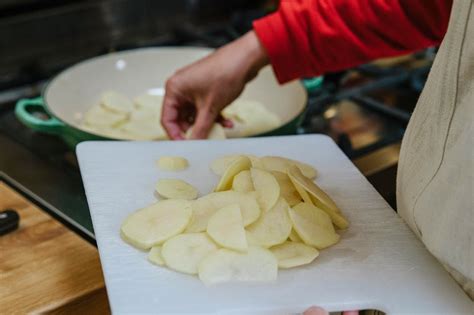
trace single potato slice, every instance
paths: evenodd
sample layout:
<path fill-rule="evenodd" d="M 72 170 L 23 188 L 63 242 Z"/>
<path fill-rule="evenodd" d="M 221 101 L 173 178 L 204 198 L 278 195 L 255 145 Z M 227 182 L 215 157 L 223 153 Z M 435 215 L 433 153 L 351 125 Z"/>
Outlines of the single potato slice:
<path fill-rule="evenodd" d="M 250 225 L 246 228 L 252 244 L 267 248 L 285 242 L 288 238 L 292 229 L 292 223 L 288 214 L 289 207 L 284 199 L 280 198 L 273 208 L 262 214 L 260 218 L 254 223 Z"/>
<path fill-rule="evenodd" d="M 114 112 L 121 113 L 130 113 L 133 109 L 133 103 L 125 96 L 115 91 L 108 91 L 103 93 L 101 99 L 101 104 L 107 109 Z"/>
<path fill-rule="evenodd" d="M 290 268 L 299 266 L 311 263 L 319 254 L 318 250 L 302 243 L 288 242 L 283 243 L 283 244 L 272 247 L 271 251 L 278 260 L 278 267 L 283 268 Z"/>
<path fill-rule="evenodd" d="M 281 119 L 273 112 L 267 109 L 266 105 L 254 100 L 247 100 L 237 99 L 222 111 L 222 115 L 227 119 L 233 121 L 234 125 L 233 129 L 228 129 L 227 132 L 234 137 L 243 137 L 260 134 L 278 128 L 281 124 Z"/>
<path fill-rule="evenodd" d="M 220 124 L 216 123 L 214 123 L 207 137 L 208 140 L 221 140 L 226 139 L 226 135 L 224 129 Z M 192 131 L 193 129 L 192 127 L 187 130 L 185 137 L 187 139 L 191 139 L 192 135 Z"/>
<path fill-rule="evenodd" d="M 216 192 L 228 190 L 232 189 L 232 183 L 234 176 L 235 176 L 242 171 L 250 169 L 251 165 L 251 162 L 249 158 L 245 156 L 240 156 L 230 164 L 222 176 L 214 191 Z"/>
<path fill-rule="evenodd" d="M 182 234 L 172 237 L 164 243 L 161 252 L 161 256 L 168 267 L 177 271 L 189 274 L 198 274 L 198 267 L 203 258 L 213 252 L 218 250 L 217 245 L 210 239 L 206 233 L 192 233 L 190 234 Z"/>
<path fill-rule="evenodd" d="M 208 255 L 206 258 L 204 258 L 199 266 L 199 278 L 207 285 L 214 285 L 227 282 L 268 282 L 277 280 L 278 267 L 278 263 L 276 258 L 269 250 L 257 247 L 249 247 L 247 253 L 238 252 L 227 249 L 221 249 Z"/>
<path fill-rule="evenodd" d="M 242 156 L 247 156 L 250 160 L 253 168 L 258 166 L 260 162 L 258 157 L 253 155 L 235 154 L 231 154 L 233 155 L 228 155 L 220 157 L 212 161 L 210 167 L 213 173 L 220 176 L 224 174 L 224 173 L 231 163 L 235 161 L 238 158 Z"/>
<path fill-rule="evenodd" d="M 263 212 L 270 210 L 277 202 L 280 196 L 280 187 L 277 181 L 274 176 L 270 173 L 266 171 L 256 168 L 252 168 L 250 171 L 253 183 L 258 196 L 257 200 L 258 200 Z"/>
<path fill-rule="evenodd" d="M 207 228 L 207 232 L 212 239 L 218 244 L 223 247 L 239 251 L 246 251 L 248 247 L 245 233 L 241 211 L 238 204 L 231 204 L 216 211 L 209 220 Z"/>
<path fill-rule="evenodd" d="M 85 114 L 83 123 L 85 126 L 89 126 L 102 128 L 109 127 L 111 128 L 116 127 L 126 122 L 127 118 L 127 114 L 123 113 L 110 111 L 101 106 L 102 105 L 97 105 L 90 108 Z"/>
<path fill-rule="evenodd" d="M 235 155 L 229 155 L 223 156 L 212 161 L 210 167 L 213 173 L 217 175 L 222 176 L 226 170 L 229 166 L 231 164 L 238 158 L 242 156 L 243 155 L 237 154 L 233 154 Z"/>
<path fill-rule="evenodd" d="M 121 235 L 125 241 L 138 248 L 143 249 L 148 249 L 154 246 L 159 245 L 171 237 L 184 231 L 191 218 L 192 213 L 191 202 L 183 200 L 164 200 L 137 211 L 128 216 L 121 226 Z"/>
<path fill-rule="evenodd" d="M 304 176 L 308 178 L 313 179 L 317 176 L 317 172 L 315 168 L 308 164 L 294 160 L 282 157 L 272 156 L 265 156 L 261 158 L 262 164 L 266 170 L 275 171 L 286 173 L 290 166 L 294 166 L 298 167 Z"/>
<path fill-rule="evenodd" d="M 158 167 L 162 170 L 167 171 L 180 171 L 185 169 L 188 168 L 189 164 L 187 160 L 183 157 L 175 156 L 162 156 L 157 162 Z"/>
<path fill-rule="evenodd" d="M 306 244 L 321 249 L 328 247 L 338 242 L 340 237 L 334 230 L 330 217 L 322 210 L 309 203 L 301 203 L 289 210 L 290 218 L 293 224 L 293 227 L 299 236 L 304 242 Z"/>
<path fill-rule="evenodd" d="M 188 183 L 182 180 L 176 179 L 160 179 L 155 187 L 158 194 L 163 197 L 169 199 L 175 199 L 192 200 L 197 198 L 198 194 L 198 190 Z"/>
<path fill-rule="evenodd" d="M 152 247 L 148 255 L 148 260 L 154 264 L 161 266 L 164 266 L 165 264 L 161 254 L 162 247 L 160 246 L 155 246 L 153 247 Z"/>
<path fill-rule="evenodd" d="M 331 219 L 338 228 L 343 229 L 347 228 L 349 226 L 349 222 L 347 220 L 340 211 L 332 199 L 320 188 L 312 181 L 304 176 L 298 168 L 293 166 L 288 169 L 288 174 L 293 183 L 295 183 L 295 186 L 300 186 L 307 192 L 306 196 L 302 196 L 305 202 L 312 203 L 319 208 L 325 211 L 331 218 Z"/>
<path fill-rule="evenodd" d="M 190 223 L 186 229 L 186 232 L 202 232 L 206 230 L 209 219 L 217 210 L 222 208 L 231 204 L 239 204 L 243 219 L 244 226 L 247 226 L 254 222 L 259 218 L 261 211 L 254 195 L 250 193 L 243 193 L 232 191 L 225 191 L 223 192 L 212 193 L 195 200 L 192 205 L 193 216 Z"/>
<path fill-rule="evenodd" d="M 293 228 L 289 236 L 289 239 L 293 242 L 301 242 L 299 243 L 303 242 L 299 236 Z"/>
<path fill-rule="evenodd" d="M 152 113 L 156 115 L 159 119 L 161 116 L 161 111 L 163 100 L 163 96 L 159 95 L 142 94 L 144 95 L 140 95 L 134 99 L 134 102 L 135 108 L 144 112 Z"/>
<path fill-rule="evenodd" d="M 281 197 L 285 199 L 290 206 L 294 206 L 302 201 L 302 199 L 300 195 L 291 181 L 287 174 L 277 171 L 271 171 L 272 175 L 274 176 L 278 183 L 280 187 L 280 191 Z"/>
<path fill-rule="evenodd" d="M 239 173 L 234 177 L 232 185 L 232 190 L 239 192 L 249 192 L 254 191 L 254 188 L 252 179 L 249 170 L 246 170 Z"/>
<path fill-rule="evenodd" d="M 136 107 L 139 105 L 135 105 L 134 109 L 130 114 L 130 118 L 121 128 L 122 131 L 130 135 L 133 139 L 142 140 L 163 140 L 168 139 L 166 132 L 162 126 L 160 122 L 160 118 L 161 114 L 158 108 L 154 109 L 146 107 Z"/>

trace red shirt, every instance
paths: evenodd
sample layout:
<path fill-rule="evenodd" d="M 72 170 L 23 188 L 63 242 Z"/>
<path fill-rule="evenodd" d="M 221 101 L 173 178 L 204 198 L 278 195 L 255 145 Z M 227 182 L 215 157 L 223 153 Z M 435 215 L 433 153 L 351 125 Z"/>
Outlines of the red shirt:
<path fill-rule="evenodd" d="M 452 0 L 282 0 L 278 11 L 254 22 L 253 26 L 256 33 L 267 52 L 275 73 L 281 84 L 296 78 L 316 76 L 326 72 L 337 71 L 368 62 L 374 59 L 405 54 L 439 44 L 446 32 L 451 8 Z"/>

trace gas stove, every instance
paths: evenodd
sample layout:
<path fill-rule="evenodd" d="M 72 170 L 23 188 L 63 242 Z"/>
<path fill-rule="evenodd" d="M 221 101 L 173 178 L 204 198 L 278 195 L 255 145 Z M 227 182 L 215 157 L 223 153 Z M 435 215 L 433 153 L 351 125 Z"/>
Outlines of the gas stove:
<path fill-rule="evenodd" d="M 429 50 L 414 55 L 382 61 L 341 72 L 326 75 L 320 85 L 321 78 L 307 78 L 303 81 L 308 90 L 309 99 L 303 122 L 298 130 L 299 134 L 322 133 L 330 135 L 340 147 L 369 178 L 382 195 L 393 205 L 394 199 L 395 175 L 400 142 L 429 70 L 435 51 Z M 35 72 L 33 77 L 0 81 L 0 118 L 0 179 L 8 183 L 49 213 L 89 241 L 94 243 L 94 234 L 80 174 L 74 152 L 57 137 L 32 131 L 17 120 L 13 110 L 18 99 L 38 96 L 46 83 L 55 73 L 71 64 L 66 62 L 53 71 Z M 144 45 L 140 43 L 114 46 L 110 51 L 139 47 L 176 45 L 218 47 L 238 37 L 250 28 L 252 20 L 264 14 L 258 10 L 241 11 L 225 22 L 211 23 L 203 27 L 196 27 L 191 24 L 183 23 L 169 32 Z M 45 113 L 38 113 L 40 118 Z"/>

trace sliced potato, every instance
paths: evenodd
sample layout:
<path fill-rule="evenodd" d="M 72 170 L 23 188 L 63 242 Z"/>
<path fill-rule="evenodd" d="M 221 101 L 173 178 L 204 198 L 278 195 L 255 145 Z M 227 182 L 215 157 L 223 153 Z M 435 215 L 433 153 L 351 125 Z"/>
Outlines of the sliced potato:
<path fill-rule="evenodd" d="M 164 200 L 137 211 L 128 216 L 121 226 L 121 234 L 124 240 L 136 247 L 143 249 L 148 249 L 154 246 L 159 245 L 171 237 L 180 233 L 185 229 L 191 218 L 192 213 L 191 202 L 183 200 Z"/>
<path fill-rule="evenodd" d="M 130 113 L 133 109 L 133 103 L 125 96 L 115 91 L 108 91 L 103 93 L 101 99 L 101 104 L 107 109 L 114 112 L 121 113 Z"/>
<path fill-rule="evenodd" d="M 226 139 L 226 135 L 224 129 L 220 124 L 216 123 L 214 123 L 207 137 L 207 139 L 212 140 L 219 140 Z M 185 136 L 186 139 L 191 139 L 192 135 L 192 131 L 193 129 L 192 127 L 188 129 Z"/>
<path fill-rule="evenodd" d="M 291 233 L 292 227 L 292 223 L 288 214 L 289 206 L 283 198 L 280 198 L 273 208 L 262 214 L 260 218 L 254 223 L 250 225 L 246 228 L 249 236 L 252 240 L 252 244 L 264 247 L 270 247 L 285 242 Z"/>
<path fill-rule="evenodd" d="M 228 282 L 267 282 L 277 280 L 278 266 L 277 259 L 269 250 L 251 246 L 246 253 L 237 252 L 227 249 L 221 249 L 208 255 L 204 258 L 199 266 L 199 278 L 207 285 L 213 285 Z"/>
<path fill-rule="evenodd" d="M 130 120 L 120 127 L 120 130 L 130 138 L 136 140 L 165 140 L 169 138 L 166 133 L 159 123 L 155 122 L 155 123 L 145 122 Z"/>
<path fill-rule="evenodd" d="M 233 162 L 238 158 L 242 156 L 247 156 L 250 160 L 253 168 L 258 166 L 260 162 L 258 157 L 257 156 L 246 154 L 248 155 L 240 154 L 231 154 L 233 155 L 228 155 L 220 157 L 212 161 L 210 167 L 213 173 L 217 175 L 223 175 L 226 170 L 232 162 Z"/>
<path fill-rule="evenodd" d="M 164 140 L 168 138 L 166 132 L 160 123 L 160 116 L 158 112 L 153 112 L 148 109 L 135 109 L 130 115 L 130 119 L 124 124 L 119 128 L 124 132 L 130 135 L 133 139 L 144 140 Z"/>
<path fill-rule="evenodd" d="M 214 191 L 216 192 L 228 190 L 232 188 L 232 183 L 234 176 L 242 171 L 250 169 L 251 165 L 250 159 L 245 156 L 240 156 L 229 165 L 222 176 Z"/>
<path fill-rule="evenodd" d="M 250 159 L 252 167 L 254 168 L 258 168 L 263 169 L 263 165 L 259 157 L 255 156 L 256 155 L 247 154 L 246 156 Z"/>
<path fill-rule="evenodd" d="M 153 263 L 160 266 L 164 266 L 165 264 L 165 263 L 162 257 L 161 252 L 162 247 L 160 246 L 155 246 L 153 247 L 152 247 L 148 255 L 148 260 Z"/>
<path fill-rule="evenodd" d="M 254 188 L 251 176 L 249 170 L 246 170 L 239 173 L 234 177 L 232 185 L 232 189 L 235 191 L 242 192 L 249 192 L 254 191 Z"/>
<path fill-rule="evenodd" d="M 256 168 L 252 168 L 250 171 L 254 187 L 257 193 L 259 203 L 263 212 L 267 211 L 273 207 L 277 202 L 280 196 L 280 187 L 277 181 L 274 176 L 270 173 L 266 171 Z"/>
<path fill-rule="evenodd" d="M 274 176 L 278 183 L 280 187 L 280 191 L 281 197 L 285 199 L 290 206 L 293 206 L 301 202 L 301 197 L 294 185 L 291 181 L 287 174 L 277 171 L 271 171 L 272 175 Z"/>
<path fill-rule="evenodd" d="M 311 263 L 319 254 L 318 250 L 310 246 L 306 245 L 302 243 L 290 242 L 286 242 L 282 244 L 272 247 L 271 251 L 278 260 L 278 267 L 283 268 L 290 268 L 299 266 Z"/>
<path fill-rule="evenodd" d="M 186 232 L 202 232 L 206 230 L 209 219 L 217 210 L 231 204 L 239 204 L 243 219 L 244 226 L 247 226 L 254 222 L 259 218 L 261 210 L 254 196 L 250 193 L 243 193 L 232 191 L 226 191 L 222 192 L 212 193 L 202 197 L 193 202 L 192 206 L 193 212 L 193 216 L 190 223 L 186 229 Z"/>
<path fill-rule="evenodd" d="M 305 177 L 312 179 L 317 176 L 317 172 L 315 168 L 308 164 L 294 160 L 282 157 L 274 156 L 265 156 L 260 159 L 265 169 L 273 171 L 277 171 L 281 172 L 286 173 L 290 166 L 297 166 Z"/>
<path fill-rule="evenodd" d="M 331 218 L 331 219 L 338 228 L 343 229 L 347 228 L 349 226 L 349 222 L 347 220 L 340 211 L 332 199 L 320 188 L 312 181 L 304 176 L 298 168 L 293 166 L 288 169 L 288 174 L 293 183 L 297 186 L 299 185 L 301 187 L 307 192 L 306 196 L 301 195 L 306 202 L 312 203 L 319 208 L 325 211 Z"/>
<path fill-rule="evenodd" d="M 156 95 L 144 94 L 135 98 L 134 102 L 135 106 L 135 108 L 143 112 L 146 112 L 155 114 L 158 118 L 158 120 L 161 116 L 161 111 L 163 100 L 163 96 L 160 95 Z"/>
<path fill-rule="evenodd" d="M 238 154 L 234 154 L 232 155 L 228 155 L 220 157 L 212 161 L 210 167 L 213 173 L 217 175 L 223 175 L 226 170 L 229 166 L 231 164 L 238 158 L 242 156 L 243 155 Z"/>
<path fill-rule="evenodd" d="M 294 242 L 303 242 L 299 236 L 293 228 L 291 232 L 290 231 L 289 239 Z"/>
<path fill-rule="evenodd" d="M 182 180 L 176 179 L 160 179 L 155 187 L 158 194 L 165 198 L 171 199 L 175 199 L 192 200 L 197 198 L 198 193 L 197 189 L 188 183 Z"/>
<path fill-rule="evenodd" d="M 238 204 L 231 204 L 216 211 L 209 220 L 207 228 L 207 232 L 212 239 L 218 244 L 223 247 L 239 251 L 246 251 L 248 247 L 240 208 Z"/>
<path fill-rule="evenodd" d="M 192 233 L 190 234 L 181 234 L 171 238 L 164 243 L 161 252 L 161 256 L 168 267 L 177 271 L 189 274 L 198 274 L 198 267 L 203 258 L 213 252 L 218 250 L 217 245 L 210 239 L 206 233 Z"/>
<path fill-rule="evenodd" d="M 84 118 L 84 125 L 88 126 L 99 127 L 103 128 L 106 127 L 116 127 L 126 122 L 127 118 L 128 117 L 126 113 L 122 113 L 109 111 L 102 106 L 98 105 L 92 107 L 85 113 Z"/>
<path fill-rule="evenodd" d="M 318 199 L 313 195 L 310 195 L 310 198 L 313 204 L 327 213 L 330 217 L 335 226 L 340 229 L 344 229 L 348 228 L 349 224 L 349 222 L 341 212 L 339 212 L 332 208 L 329 208 L 326 206 Z"/>
<path fill-rule="evenodd" d="M 232 120 L 234 123 L 234 128 L 227 131 L 230 133 L 235 137 L 242 137 L 259 134 L 266 132 L 279 127 L 281 124 L 280 118 L 273 112 L 267 109 L 266 105 L 254 100 L 245 100 L 240 99 L 236 100 L 222 111 L 222 115 L 226 118 Z"/>
<path fill-rule="evenodd" d="M 180 171 L 185 169 L 188 168 L 189 164 L 186 158 L 177 156 L 163 156 L 158 160 L 157 164 L 160 169 L 166 171 Z"/>
<path fill-rule="evenodd" d="M 289 211 L 290 218 L 293 224 L 293 227 L 301 239 L 308 245 L 321 249 L 328 247 L 338 242 L 340 237 L 334 230 L 330 217 L 322 210 L 311 204 L 302 202 L 291 209 Z"/>

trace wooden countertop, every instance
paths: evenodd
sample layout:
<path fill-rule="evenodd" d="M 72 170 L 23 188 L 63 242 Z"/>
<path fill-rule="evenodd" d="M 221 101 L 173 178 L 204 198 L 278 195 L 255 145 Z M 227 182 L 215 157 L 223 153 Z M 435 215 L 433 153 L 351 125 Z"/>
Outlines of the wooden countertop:
<path fill-rule="evenodd" d="M 11 208 L 16 210 L 20 217 L 20 225 L 18 229 L 0 237 L 0 309 L 3 314 L 45 313 L 58 314 L 106 314 L 110 313 L 97 249 L 35 206 L 0 180 L 0 210 Z"/>

